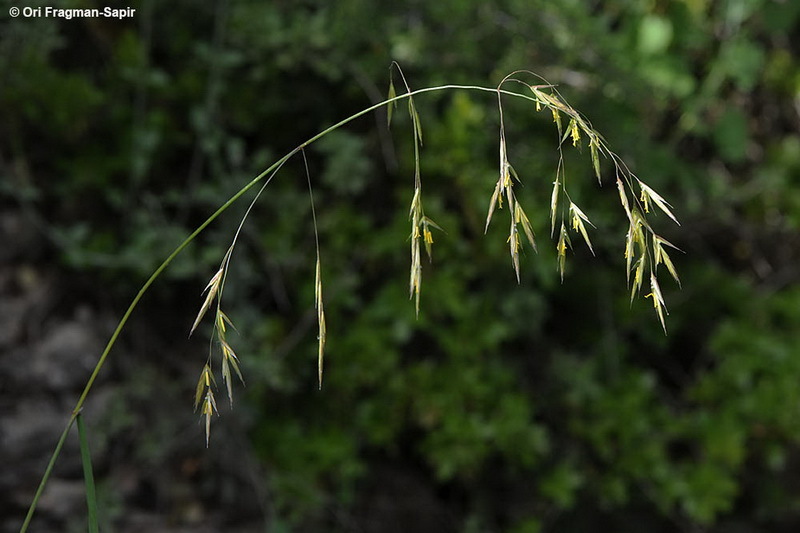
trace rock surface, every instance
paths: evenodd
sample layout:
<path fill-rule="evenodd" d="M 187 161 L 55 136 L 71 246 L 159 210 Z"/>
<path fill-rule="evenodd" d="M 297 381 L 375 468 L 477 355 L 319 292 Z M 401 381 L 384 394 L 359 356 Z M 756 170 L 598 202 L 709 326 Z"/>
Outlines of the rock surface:
<path fill-rule="evenodd" d="M 119 342 L 95 383 L 84 411 L 97 485 L 101 531 L 130 532 L 161 532 L 264 531 L 266 518 L 257 498 L 253 472 L 243 472 L 241 466 L 232 468 L 222 455 L 233 453 L 225 439 L 247 440 L 234 426 L 215 437 L 216 445 L 206 450 L 197 417 L 190 408 L 197 368 L 189 353 L 198 346 L 188 344 L 184 335 L 172 335 L 168 341 L 156 320 L 143 311 L 129 323 L 126 337 Z M 0 533 L 18 532 L 53 450 L 121 312 L 90 290 L 79 290 L 83 274 L 59 270 L 41 256 L 47 244 L 31 230 L 19 213 L 5 212 L 0 217 L 0 252 L 0 458 Z M 73 427 L 41 499 L 29 532 L 86 531 L 86 499 L 77 433 Z M 237 450 L 237 464 L 247 464 L 247 444 Z M 146 349 L 153 345 L 166 346 L 172 357 L 166 361 L 161 350 Z"/>

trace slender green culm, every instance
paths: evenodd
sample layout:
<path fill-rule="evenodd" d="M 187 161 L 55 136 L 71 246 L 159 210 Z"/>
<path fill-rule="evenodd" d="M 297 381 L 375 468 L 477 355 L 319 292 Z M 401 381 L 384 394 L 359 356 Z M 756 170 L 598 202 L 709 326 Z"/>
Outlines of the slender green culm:
<path fill-rule="evenodd" d="M 82 414 L 78 414 L 76 419 L 80 445 L 80 449 L 85 483 L 88 514 L 88 529 L 89 533 L 99 533 L 97 510 L 97 504 L 96 491 L 89 447 L 87 431 L 85 425 Z"/>

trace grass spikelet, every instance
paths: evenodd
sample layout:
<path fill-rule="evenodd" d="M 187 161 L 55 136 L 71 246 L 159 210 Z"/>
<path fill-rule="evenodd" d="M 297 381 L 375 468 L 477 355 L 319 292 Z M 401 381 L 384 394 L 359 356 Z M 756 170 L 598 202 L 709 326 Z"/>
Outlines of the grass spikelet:
<path fill-rule="evenodd" d="M 561 281 L 563 283 L 564 274 L 565 268 L 567 247 L 572 247 L 571 242 L 564 223 L 562 221 L 559 239 L 556 247 L 557 251 L 558 269 L 560 273 Z"/>
<path fill-rule="evenodd" d="M 205 418 L 205 425 L 206 445 L 208 448 L 210 437 L 210 423 L 212 415 L 217 411 L 217 407 L 213 392 L 210 388 L 206 392 L 201 411 L 201 415 Z"/>
<path fill-rule="evenodd" d="M 581 138 L 580 131 L 581 131 L 578 125 L 579 124 L 578 120 L 574 119 L 572 121 L 570 133 L 573 143 L 573 147 L 579 147 L 581 146 L 580 142 Z"/>
<path fill-rule="evenodd" d="M 509 237 L 507 241 L 509 244 L 512 261 L 518 284 L 520 281 L 520 272 L 519 255 L 520 245 L 517 225 L 512 217 Z"/>
<path fill-rule="evenodd" d="M 681 250 L 658 235 L 654 235 L 653 238 L 654 260 L 656 265 L 664 263 L 670 274 L 680 287 L 681 283 L 679 277 L 672 261 L 668 254 L 664 248 L 664 244 L 679 251 Z"/>
<path fill-rule="evenodd" d="M 553 189 L 551 195 L 550 209 L 551 219 L 551 238 L 554 234 L 554 231 L 556 219 L 559 196 L 560 185 L 561 185 L 558 175 L 553 183 Z"/>
<path fill-rule="evenodd" d="M 640 290 L 642 285 L 644 272 L 646 264 L 644 255 L 642 256 L 635 262 L 635 273 L 632 286 L 631 287 L 631 303 L 635 296 Z"/>
<path fill-rule="evenodd" d="M 559 135 L 560 137 L 562 134 L 562 124 L 560 115 L 559 111 L 555 108 L 551 106 L 551 109 L 554 121 L 556 123 Z"/>
<path fill-rule="evenodd" d="M 598 181 L 598 184 L 602 184 L 600 161 L 599 156 L 599 152 L 600 148 L 598 139 L 596 135 L 591 135 L 589 144 L 591 157 L 594 171 Z"/>
<path fill-rule="evenodd" d="M 205 314 L 210 307 L 218 293 L 221 284 L 223 279 L 224 267 L 221 267 L 210 280 L 203 292 L 207 292 L 206 297 L 196 318 L 193 324 L 189 335 L 191 335 L 197 327 Z"/>
<path fill-rule="evenodd" d="M 415 309 L 418 317 L 419 312 L 419 298 L 421 287 L 421 257 L 419 240 L 422 235 L 420 228 L 420 222 L 422 218 L 421 189 L 416 186 L 409 214 L 412 226 L 410 238 L 411 242 L 411 260 L 409 290 L 409 298 L 415 297 Z"/>
<path fill-rule="evenodd" d="M 578 147 L 580 142 L 580 132 L 577 121 L 575 119 L 571 119 L 569 124 L 568 131 L 570 136 L 572 140 L 573 147 Z"/>
<path fill-rule="evenodd" d="M 626 244 L 624 256 L 626 260 L 626 274 L 629 285 L 630 283 L 630 278 L 632 262 L 636 254 L 635 249 L 636 242 L 635 237 L 636 233 L 635 228 L 631 224 L 626 235 Z"/>
<path fill-rule="evenodd" d="M 203 368 L 197 384 L 194 406 L 196 410 L 199 405 L 201 400 L 206 389 L 210 388 L 212 384 L 215 384 L 215 380 L 210 366 L 207 362 Z"/>
<path fill-rule="evenodd" d="M 418 240 L 419 236 L 415 226 L 411 239 L 412 239 L 411 252 L 411 262 L 409 286 L 409 298 L 415 298 L 415 310 L 417 317 L 419 314 L 419 304 L 422 276 L 420 253 Z"/>
<path fill-rule="evenodd" d="M 197 384 L 195 399 L 195 410 L 201 405 L 201 416 L 205 418 L 205 424 L 206 446 L 208 446 L 210 435 L 210 423 L 211 417 L 217 410 L 216 402 L 213 394 L 212 385 L 216 385 L 215 380 L 210 366 L 207 362 L 204 366 Z"/>
<path fill-rule="evenodd" d="M 431 228 L 433 228 L 443 232 L 444 231 L 441 227 L 428 217 L 423 215 L 421 219 L 421 222 L 423 230 L 422 235 L 429 261 L 432 260 L 432 246 L 434 242 Z"/>
<path fill-rule="evenodd" d="M 492 195 L 490 202 L 485 225 L 485 234 L 490 223 L 496 206 L 502 209 L 503 205 L 503 197 L 506 196 L 509 202 L 509 207 L 512 208 L 512 198 L 510 189 L 513 185 L 510 178 L 511 168 L 507 156 L 505 138 L 503 130 L 502 121 L 501 123 L 500 146 L 499 150 L 500 168 L 499 176 Z"/>
<path fill-rule="evenodd" d="M 421 121 L 413 99 L 414 98 L 409 97 L 408 101 L 409 107 L 409 112 L 411 116 L 416 139 L 419 146 L 423 145 L 423 139 Z"/>
<path fill-rule="evenodd" d="M 651 188 L 639 180 L 637 178 L 637 181 L 641 189 L 641 201 L 643 202 L 646 212 L 649 212 L 649 201 L 651 200 L 655 205 L 678 225 L 681 225 L 671 211 L 671 205 L 667 202 L 657 193 Z"/>
<path fill-rule="evenodd" d="M 391 69 L 390 71 L 390 79 L 387 100 L 393 100 L 397 96 L 394 84 L 391 75 Z M 392 103 L 388 105 L 387 112 L 387 127 L 391 127 L 391 123 L 394 109 L 396 108 L 396 102 L 392 102 Z"/>
<path fill-rule="evenodd" d="M 535 236 L 529 220 L 518 200 L 515 204 L 515 222 L 522 225 L 525 235 L 534 251 L 537 251 L 537 246 L 535 240 Z"/>
<path fill-rule="evenodd" d="M 577 205 L 572 202 L 570 202 L 569 210 L 572 217 L 572 226 L 574 231 L 580 232 L 591 252 L 594 256 L 594 251 L 585 226 L 584 221 L 594 227 L 595 227 L 581 209 Z"/>
<path fill-rule="evenodd" d="M 633 220 L 626 192 L 625 192 L 623 183 L 618 176 L 616 181 L 619 193 L 620 201 L 625 211 L 627 217 L 630 223 L 633 224 Z"/>
<path fill-rule="evenodd" d="M 316 261 L 315 290 L 315 307 L 317 311 L 318 327 L 318 385 L 320 390 L 322 387 L 323 368 L 324 356 L 324 352 L 326 341 L 326 326 L 322 292 L 321 264 L 318 256 Z"/>
<path fill-rule="evenodd" d="M 421 287 L 422 281 L 421 242 L 425 248 L 429 261 L 432 260 L 432 246 L 434 242 L 432 228 L 443 231 L 441 227 L 424 214 L 421 197 L 421 188 L 416 188 L 409 214 L 411 222 L 411 233 L 409 237 L 411 246 L 411 261 L 409 285 L 409 298 L 415 299 L 415 310 L 418 317 Z"/>
<path fill-rule="evenodd" d="M 223 382 L 225 384 L 230 404 L 233 405 L 233 401 L 231 367 L 237 375 L 240 381 L 244 384 L 244 380 L 239 365 L 239 360 L 233 349 L 227 340 L 227 326 L 231 326 L 232 329 L 236 329 L 228 316 L 223 312 L 218 303 L 217 310 L 215 315 L 214 332 L 221 351 L 221 366 Z"/>
<path fill-rule="evenodd" d="M 492 195 L 490 200 L 488 212 L 485 224 L 485 233 L 486 233 L 496 206 L 499 201 L 499 207 L 502 208 L 502 196 L 501 194 L 502 184 L 499 179 L 495 186 L 494 191 Z"/>
<path fill-rule="evenodd" d="M 222 377 L 227 389 L 229 399 L 231 406 L 233 405 L 232 392 L 232 382 L 230 369 L 232 368 L 242 383 L 244 384 L 244 380 L 239 367 L 238 358 L 229 344 L 224 339 L 220 339 L 220 343 L 222 354 Z"/>
<path fill-rule="evenodd" d="M 318 330 L 317 338 L 318 342 L 317 358 L 318 362 L 318 389 L 322 389 L 324 354 L 327 334 L 323 300 L 323 293 L 320 252 L 319 236 L 314 199 L 308 162 L 304 150 L 302 154 L 305 169 L 311 207 L 315 244 L 315 252 L 316 256 L 315 267 L 315 280 L 314 284 L 315 290 L 314 305 L 317 312 Z"/>
<path fill-rule="evenodd" d="M 650 279 L 651 293 L 645 296 L 648 298 L 652 298 L 654 307 L 665 334 L 667 333 L 665 322 L 665 314 L 668 314 L 660 288 L 657 280 L 655 274 L 651 272 Z"/>

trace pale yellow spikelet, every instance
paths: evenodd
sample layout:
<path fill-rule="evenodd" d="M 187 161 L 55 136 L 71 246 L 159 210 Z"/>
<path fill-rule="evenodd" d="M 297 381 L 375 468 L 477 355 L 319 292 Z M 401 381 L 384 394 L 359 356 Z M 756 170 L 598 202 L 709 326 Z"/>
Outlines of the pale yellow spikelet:
<path fill-rule="evenodd" d="M 560 137 L 562 134 L 562 126 L 560 114 L 555 108 L 551 108 L 552 113 L 555 124 L 556 123 L 559 135 Z"/>
<path fill-rule="evenodd" d="M 668 314 L 660 288 L 660 287 L 654 273 L 651 272 L 650 279 L 651 290 L 652 292 L 645 297 L 648 298 L 652 298 L 654 307 L 665 334 L 666 334 L 665 314 Z"/>
<path fill-rule="evenodd" d="M 520 282 L 520 272 L 519 255 L 520 245 L 517 225 L 512 217 L 509 238 L 506 240 L 509 244 L 512 261 L 518 283 Z"/>
<path fill-rule="evenodd" d="M 420 222 L 422 229 L 422 238 L 429 261 L 432 260 L 432 246 L 434 243 L 433 235 L 431 228 L 441 231 L 445 231 L 440 226 L 427 216 L 423 216 Z"/>
<path fill-rule="evenodd" d="M 431 260 L 432 254 L 432 246 L 434 242 L 433 239 L 432 233 L 427 225 L 423 225 L 423 230 L 422 234 L 423 242 L 429 260 Z"/>
<path fill-rule="evenodd" d="M 564 274 L 565 268 L 567 247 L 571 247 L 571 242 L 564 223 L 562 221 L 560 232 L 560 236 L 557 245 L 558 270 L 559 270 L 562 283 L 563 283 Z"/>
<path fill-rule="evenodd" d="M 589 145 L 593 168 L 599 184 L 602 184 L 601 171 L 599 155 L 600 147 L 597 135 L 595 134 L 590 134 L 590 141 Z"/>
<path fill-rule="evenodd" d="M 642 285 L 644 272 L 646 264 L 644 255 L 636 261 L 635 265 L 635 273 L 634 278 L 631 289 L 631 303 L 635 296 L 640 290 Z"/>
<path fill-rule="evenodd" d="M 414 193 L 410 207 L 409 212 L 409 219 L 414 220 L 415 215 L 419 212 L 420 208 L 421 188 L 419 187 L 415 187 Z"/>
<path fill-rule="evenodd" d="M 324 354 L 327 335 L 322 290 L 321 264 L 318 255 L 316 265 L 315 298 L 315 307 L 317 311 L 318 327 L 318 385 L 321 390 L 322 386 Z"/>
<path fill-rule="evenodd" d="M 318 309 L 322 301 L 322 292 L 321 269 L 321 262 L 319 256 L 317 256 L 315 266 L 315 308 Z"/>
<path fill-rule="evenodd" d="M 553 189 L 551 195 L 550 209 L 551 219 L 551 238 L 554 234 L 554 230 L 557 212 L 558 203 L 559 197 L 559 193 L 561 184 L 558 176 L 553 183 Z"/>
<path fill-rule="evenodd" d="M 591 252 L 594 256 L 594 251 L 585 226 L 584 221 L 594 227 L 592 223 L 582 210 L 577 205 L 572 202 L 570 202 L 569 210 L 572 217 L 572 224 L 573 230 L 580 232 Z"/>
<path fill-rule="evenodd" d="M 206 447 L 208 448 L 210 436 L 210 424 L 212 415 L 218 410 L 212 390 L 209 388 L 206 392 L 201 412 L 201 416 L 203 416 L 205 420 Z"/>
<path fill-rule="evenodd" d="M 217 410 L 216 404 L 211 384 L 215 384 L 214 377 L 209 364 L 205 363 L 197 385 L 195 397 L 195 410 L 200 405 L 200 414 L 205 420 L 205 425 L 206 445 L 208 446 L 210 435 L 210 425 L 211 417 Z"/>
<path fill-rule="evenodd" d="M 244 383 L 243 377 L 238 364 L 239 359 L 227 341 L 222 338 L 219 339 L 222 353 L 222 369 L 223 383 L 225 383 L 230 403 L 233 404 L 232 391 L 232 378 L 230 369 L 233 368 L 239 379 Z"/>
<path fill-rule="evenodd" d="M 646 210 L 644 211 L 649 212 L 649 202 L 650 200 L 663 212 L 677 224 L 680 225 L 677 219 L 671 211 L 672 206 L 655 191 L 640 180 L 637 180 L 641 189 L 641 198 Z"/>
<path fill-rule="evenodd" d="M 626 237 L 626 243 L 625 254 L 624 256 L 626 260 L 626 272 L 628 283 L 630 283 L 630 278 L 632 263 L 634 259 L 635 255 L 635 243 L 636 245 L 635 237 L 636 233 L 634 227 L 631 225 L 628 230 Z"/>
<path fill-rule="evenodd" d="M 503 188 L 507 187 L 510 182 L 510 167 L 507 156 L 506 147 L 505 137 L 501 135 L 500 142 L 500 177 Z"/>
<path fill-rule="evenodd" d="M 387 111 L 387 126 L 390 128 L 393 114 L 393 111 L 396 107 L 397 103 L 393 102 L 392 104 L 388 106 Z M 394 99 L 397 96 L 395 87 L 393 81 L 390 76 L 390 80 L 387 99 L 390 100 Z"/>
<path fill-rule="evenodd" d="M 206 363 L 203 368 L 197 384 L 194 405 L 196 410 L 202 400 L 204 391 L 209 388 L 214 381 L 213 373 L 208 363 Z"/>
<path fill-rule="evenodd" d="M 501 193 L 502 185 L 499 179 L 495 186 L 494 191 L 490 200 L 488 212 L 485 224 L 485 233 L 488 231 L 488 227 L 492 218 L 495 208 L 499 203 L 499 207 L 502 208 L 502 195 Z"/>
<path fill-rule="evenodd" d="M 622 182 L 618 176 L 616 181 L 620 198 L 621 203 L 624 209 L 628 219 L 632 225 L 633 224 L 633 220 L 626 192 L 625 194 L 624 186 Z"/>
<path fill-rule="evenodd" d="M 679 277 L 672 261 L 668 254 L 664 249 L 664 245 L 668 246 L 680 251 L 680 249 L 658 235 L 653 235 L 654 260 L 657 265 L 663 263 L 666 267 L 673 278 L 678 284 L 680 287 L 681 283 Z"/>
<path fill-rule="evenodd" d="M 515 204 L 515 222 L 522 225 L 525 235 L 534 251 L 537 251 L 537 246 L 535 240 L 535 236 L 530 222 L 520 203 L 517 201 Z"/>
<path fill-rule="evenodd" d="M 190 331 L 190 336 L 197 327 L 217 295 L 219 289 L 223 278 L 224 269 L 222 266 L 210 280 L 203 292 L 207 292 L 206 297 L 194 322 Z"/>
<path fill-rule="evenodd" d="M 422 278 L 421 259 L 418 228 L 415 226 L 412 236 L 411 251 L 411 262 L 409 286 L 409 298 L 415 298 L 415 309 L 418 317 L 419 311 L 419 302 Z"/>
<path fill-rule="evenodd" d="M 326 331 L 326 323 L 324 309 L 321 302 L 318 311 L 318 327 L 319 325 L 318 334 L 318 377 L 319 389 L 322 389 L 323 366 L 327 332 Z"/>
<path fill-rule="evenodd" d="M 572 139 L 573 145 L 575 147 L 579 146 L 580 138 L 580 131 L 577 122 L 573 119 L 570 124 L 570 135 Z"/>

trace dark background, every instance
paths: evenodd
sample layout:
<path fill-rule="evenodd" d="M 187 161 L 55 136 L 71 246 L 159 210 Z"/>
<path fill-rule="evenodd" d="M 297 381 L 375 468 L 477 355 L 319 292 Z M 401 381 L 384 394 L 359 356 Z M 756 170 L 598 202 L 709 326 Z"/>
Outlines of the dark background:
<path fill-rule="evenodd" d="M 100 493 L 101 531 L 624 532 L 794 532 L 800 524 L 800 74 L 800 3 L 787 0 L 635 0 L 367 1 L 63 2 L 63 7 L 134 7 L 129 20 L 10 18 L 7 9 L 44 3 L 2 2 L 0 17 L 0 480 L 2 531 L 17 531 L 59 433 L 115 324 L 145 279 L 177 244 L 226 199 L 283 154 L 331 124 L 385 97 L 391 60 L 399 61 L 413 89 L 454 82 L 494 87 L 508 72 L 523 68 L 542 74 L 598 129 L 631 169 L 672 203 L 681 227 L 655 213 L 654 229 L 686 253 L 672 252 L 683 285 L 661 278 L 669 313 L 665 337 L 649 299 L 629 299 L 623 252 L 627 226 L 607 160 L 599 188 L 587 152 L 566 151 L 571 194 L 593 221 L 594 258 L 574 234 L 563 285 L 556 270 L 555 243 L 549 240 L 549 203 L 559 140 L 550 118 L 522 101 L 505 102 L 507 151 L 524 184 L 517 188 L 539 239 L 539 255 L 525 250 L 519 286 L 509 262 L 503 210 L 484 237 L 483 226 L 497 171 L 498 119 L 495 97 L 479 92 L 436 92 L 416 98 L 425 136 L 421 159 L 426 213 L 446 231 L 434 233 L 433 263 L 424 262 L 420 316 L 407 298 L 409 209 L 413 188 L 413 140 L 404 102 L 398 107 L 390 134 L 384 114 L 368 115 L 306 149 L 318 215 L 328 332 L 324 389 L 317 391 L 313 229 L 302 159 L 293 158 L 269 185 L 243 229 L 226 285 L 224 307 L 239 331 L 230 335 L 248 385 L 235 384 L 232 412 L 220 387 L 209 449 L 192 402 L 197 378 L 209 351 L 210 318 L 187 340 L 204 288 L 223 256 L 248 201 L 238 202 L 193 243 L 150 290 L 115 347 L 85 408 Z M 72 435 L 42 500 L 31 531 L 82 531 L 87 521 L 76 435 Z"/>

